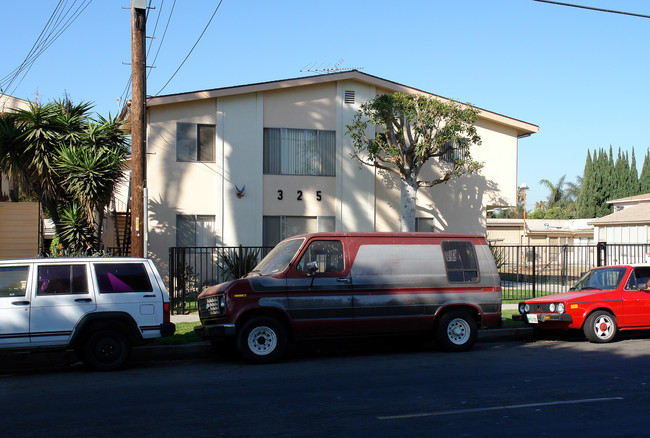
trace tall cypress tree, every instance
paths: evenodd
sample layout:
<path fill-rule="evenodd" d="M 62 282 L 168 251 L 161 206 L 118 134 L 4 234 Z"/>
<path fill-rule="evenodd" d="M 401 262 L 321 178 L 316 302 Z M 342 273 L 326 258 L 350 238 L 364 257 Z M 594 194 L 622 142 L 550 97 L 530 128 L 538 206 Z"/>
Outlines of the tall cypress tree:
<path fill-rule="evenodd" d="M 637 166 L 634 150 L 632 147 L 630 170 L 630 196 L 635 196 L 640 194 L 639 187 L 639 179 L 638 175 Z"/>
<path fill-rule="evenodd" d="M 645 194 L 650 193 L 650 149 L 648 149 L 645 156 L 640 177 L 639 178 L 639 190 L 640 194 Z"/>
<path fill-rule="evenodd" d="M 578 218 L 592 218 L 596 217 L 595 201 L 593 194 L 595 187 L 595 177 L 594 162 L 596 158 L 594 149 L 594 159 L 592 161 L 591 152 L 588 150 L 583 173 L 583 178 L 580 191 L 576 201 L 576 214 Z"/>

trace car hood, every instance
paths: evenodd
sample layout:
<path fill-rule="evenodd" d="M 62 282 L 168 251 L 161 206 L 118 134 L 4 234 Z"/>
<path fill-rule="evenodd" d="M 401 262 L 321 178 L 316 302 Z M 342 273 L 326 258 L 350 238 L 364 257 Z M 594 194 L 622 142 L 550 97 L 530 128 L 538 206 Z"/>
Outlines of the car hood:
<path fill-rule="evenodd" d="M 583 301 L 586 299 L 592 300 L 607 299 L 612 300 L 612 295 L 616 293 L 616 290 L 586 290 L 584 291 L 574 291 L 544 296 L 532 299 L 526 300 L 525 303 L 546 302 L 558 302 Z"/>

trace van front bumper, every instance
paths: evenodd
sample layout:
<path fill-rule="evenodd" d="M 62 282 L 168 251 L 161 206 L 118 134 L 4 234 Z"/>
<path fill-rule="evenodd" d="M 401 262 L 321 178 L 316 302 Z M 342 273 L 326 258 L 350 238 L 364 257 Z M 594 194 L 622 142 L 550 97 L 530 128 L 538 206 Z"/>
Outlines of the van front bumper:
<path fill-rule="evenodd" d="M 208 324 L 194 327 L 194 331 L 200 338 L 208 340 L 213 339 L 235 336 L 236 332 L 235 324 L 227 323 L 221 323 L 219 324 Z"/>

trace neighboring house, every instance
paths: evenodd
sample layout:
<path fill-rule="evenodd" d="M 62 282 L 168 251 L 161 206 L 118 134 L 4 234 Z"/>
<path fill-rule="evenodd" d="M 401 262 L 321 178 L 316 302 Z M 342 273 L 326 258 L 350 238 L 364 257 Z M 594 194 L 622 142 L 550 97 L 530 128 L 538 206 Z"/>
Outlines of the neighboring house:
<path fill-rule="evenodd" d="M 524 228 L 524 219 L 501 219 L 487 218 L 487 237 L 489 242 L 500 245 L 590 245 L 594 244 L 594 228 L 590 224 L 593 219 L 574 219 L 570 220 L 548 219 L 526 219 Z"/>
<path fill-rule="evenodd" d="M 362 104 L 379 94 L 397 92 L 429 94 L 416 89 L 357 71 L 338 73 L 154 97 L 147 102 L 147 166 L 149 255 L 165 263 L 172 246 L 271 245 L 288 236 L 315 231 L 399 231 L 400 196 L 398 182 L 393 176 L 362 165 L 350 156 L 354 145 L 345 131 Z M 471 148 L 472 157 L 486 164 L 479 174 L 465 176 L 445 184 L 418 190 L 417 230 L 486 234 L 486 209 L 516 205 L 518 139 L 538 132 L 538 126 L 482 109 L 476 126 L 483 145 Z M 433 161 L 431 167 L 423 170 L 422 178 L 437 171 Z"/>
<path fill-rule="evenodd" d="M 650 193 L 608 201 L 609 204 L 613 204 L 614 208 L 614 213 L 597 219 L 590 220 L 590 224 L 594 227 L 594 238 L 599 242 L 604 242 L 612 244 L 631 243 L 650 243 Z"/>

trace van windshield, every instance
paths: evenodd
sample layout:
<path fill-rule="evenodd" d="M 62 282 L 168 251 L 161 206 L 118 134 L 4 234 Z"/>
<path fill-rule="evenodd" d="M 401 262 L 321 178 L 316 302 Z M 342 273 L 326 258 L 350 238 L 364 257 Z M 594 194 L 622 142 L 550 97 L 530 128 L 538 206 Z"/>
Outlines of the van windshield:
<path fill-rule="evenodd" d="M 248 276 L 258 276 L 269 275 L 284 271 L 289 264 L 304 241 L 304 238 L 286 240 L 281 242 L 276 246 L 272 250 L 249 274 Z"/>

